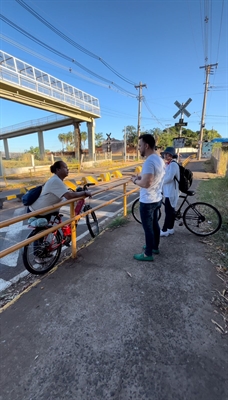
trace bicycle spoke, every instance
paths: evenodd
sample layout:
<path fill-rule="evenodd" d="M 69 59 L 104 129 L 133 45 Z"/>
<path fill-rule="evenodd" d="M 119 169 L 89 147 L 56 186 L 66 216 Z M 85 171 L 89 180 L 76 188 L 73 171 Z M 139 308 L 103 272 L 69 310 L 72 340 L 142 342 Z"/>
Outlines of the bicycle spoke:
<path fill-rule="evenodd" d="M 217 209 L 209 204 L 203 203 L 198 202 L 190 205 L 187 208 L 184 213 L 183 218 L 184 223 L 188 230 L 197 235 L 201 236 L 205 236 L 212 235 L 220 229 L 222 220 L 221 221 L 221 216 Z"/>
<path fill-rule="evenodd" d="M 43 238 L 39 239 L 36 241 L 31 243 L 24 248 L 23 257 L 24 265 L 28 271 L 34 274 L 42 274 L 50 270 L 54 266 L 58 259 L 60 255 L 61 249 L 61 236 L 58 231 L 54 233 L 51 233 Z M 29 236 L 30 237 L 34 236 L 37 232 L 33 231 Z"/>
<path fill-rule="evenodd" d="M 93 238 L 99 234 L 99 230 L 98 221 L 95 212 L 91 212 L 93 213 L 86 215 L 86 221 L 88 229 L 90 233 Z"/>

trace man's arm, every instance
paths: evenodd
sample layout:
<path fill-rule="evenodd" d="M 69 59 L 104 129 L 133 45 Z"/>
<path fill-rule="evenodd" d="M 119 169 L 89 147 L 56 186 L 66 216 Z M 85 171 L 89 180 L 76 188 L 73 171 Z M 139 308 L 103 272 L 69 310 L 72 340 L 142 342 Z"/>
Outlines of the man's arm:
<path fill-rule="evenodd" d="M 146 188 L 146 189 L 150 187 L 153 181 L 154 177 L 154 175 L 149 173 L 146 173 L 139 177 L 132 177 L 132 182 L 136 185 L 140 186 L 142 188 Z"/>

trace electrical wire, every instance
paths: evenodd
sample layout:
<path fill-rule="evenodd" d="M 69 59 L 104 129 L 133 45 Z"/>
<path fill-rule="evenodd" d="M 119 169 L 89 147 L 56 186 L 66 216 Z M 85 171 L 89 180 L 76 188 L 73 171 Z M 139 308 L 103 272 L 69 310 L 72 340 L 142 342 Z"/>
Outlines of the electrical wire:
<path fill-rule="evenodd" d="M 218 60 L 219 52 L 221 37 L 222 21 L 223 16 L 224 0 L 222 0 L 222 7 L 221 14 L 220 27 L 219 34 L 218 47 L 217 56 L 216 60 Z"/>
<path fill-rule="evenodd" d="M 67 55 L 64 54 L 43 42 L 32 35 L 11 21 L 7 18 L 0 14 L 0 19 L 7 24 L 22 34 L 38 44 L 43 47 L 62 58 L 63 58 L 73 63 L 90 74 L 114 86 L 121 91 L 122 91 L 133 97 L 137 96 L 125 89 L 113 82 L 97 74 L 90 70 L 89 69 Z"/>
<path fill-rule="evenodd" d="M 96 59 L 102 63 L 111 71 L 117 76 L 121 79 L 130 84 L 134 86 L 137 84 L 135 83 L 127 78 L 126 78 L 112 67 L 104 60 L 100 57 L 85 48 L 66 35 L 50 23 L 39 14 L 22 0 L 17 0 L 15 1 L 29 12 L 42 23 L 46 26 L 63 39 L 69 43 L 80 51 L 91 57 Z"/>
<path fill-rule="evenodd" d="M 201 4 L 201 0 L 199 0 L 200 8 L 200 14 L 201 30 L 202 40 L 203 50 L 204 48 L 204 38 L 203 27 L 203 23 L 202 25 L 203 18 Z M 204 53 L 204 59 L 205 57 L 205 51 Z"/>
<path fill-rule="evenodd" d="M 199 56 L 197 50 L 195 36 L 194 31 L 195 33 L 195 29 L 193 29 L 193 21 L 191 13 L 191 10 L 189 4 L 190 0 L 187 0 L 188 11 L 187 15 L 189 18 L 191 30 L 194 46 L 198 62 L 198 64 L 200 63 L 199 60 Z"/>
<path fill-rule="evenodd" d="M 145 98 L 144 96 L 143 99 L 142 99 L 146 107 L 152 116 L 154 120 L 155 119 L 164 129 L 164 126 L 152 112 L 149 107 Z"/>

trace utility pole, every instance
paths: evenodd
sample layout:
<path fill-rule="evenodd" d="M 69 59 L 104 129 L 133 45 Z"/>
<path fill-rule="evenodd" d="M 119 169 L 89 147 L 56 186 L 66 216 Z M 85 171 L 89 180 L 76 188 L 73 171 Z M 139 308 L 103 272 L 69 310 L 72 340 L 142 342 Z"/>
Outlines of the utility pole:
<path fill-rule="evenodd" d="M 139 89 L 139 93 L 138 100 L 139 100 L 138 107 L 138 122 L 137 131 L 138 141 L 139 139 L 141 128 L 141 101 L 143 97 L 142 94 L 142 89 L 143 87 L 147 87 L 146 84 L 142 84 L 142 82 L 140 82 L 139 85 L 134 86 L 136 87 L 134 88 Z M 140 157 L 140 153 L 138 149 L 137 151 L 137 156 L 138 160 Z"/>
<path fill-rule="evenodd" d="M 124 127 L 124 161 L 126 164 L 126 153 L 127 149 L 126 140 L 126 127 Z"/>
<path fill-rule="evenodd" d="M 208 90 L 209 78 L 209 74 L 212 74 L 214 65 L 217 68 L 218 63 L 214 64 L 206 65 L 199 68 L 204 68 L 206 71 L 206 78 L 204 94 L 203 104 L 201 120 L 200 136 L 199 143 L 197 159 L 199 160 L 201 159 L 202 151 L 203 137 L 203 133 L 205 125 L 205 120 L 204 122 L 206 108 L 207 94 Z"/>

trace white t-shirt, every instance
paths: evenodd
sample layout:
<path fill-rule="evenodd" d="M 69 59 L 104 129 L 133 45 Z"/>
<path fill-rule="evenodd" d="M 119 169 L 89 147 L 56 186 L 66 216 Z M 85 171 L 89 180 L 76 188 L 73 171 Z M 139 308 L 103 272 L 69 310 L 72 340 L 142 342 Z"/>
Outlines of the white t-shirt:
<path fill-rule="evenodd" d="M 32 211 L 36 211 L 39 209 L 53 205 L 57 203 L 66 200 L 61 197 L 68 191 L 68 188 L 60 178 L 55 174 L 45 183 L 45 184 L 42 189 L 41 195 L 39 197 L 33 204 L 28 207 Z M 50 214 L 50 210 L 49 212 L 43 213 L 42 215 Z M 56 208 L 54 211 L 58 211 Z"/>
<path fill-rule="evenodd" d="M 154 175 L 152 183 L 150 187 L 148 188 L 140 188 L 140 202 L 145 203 L 154 203 L 160 201 L 162 198 L 162 191 L 163 179 L 165 172 L 165 164 L 162 158 L 156 154 L 151 154 L 153 155 L 148 156 L 146 160 L 143 165 L 142 170 L 141 176 L 143 177 L 143 174 L 152 174 Z"/>

